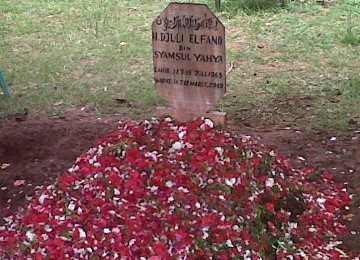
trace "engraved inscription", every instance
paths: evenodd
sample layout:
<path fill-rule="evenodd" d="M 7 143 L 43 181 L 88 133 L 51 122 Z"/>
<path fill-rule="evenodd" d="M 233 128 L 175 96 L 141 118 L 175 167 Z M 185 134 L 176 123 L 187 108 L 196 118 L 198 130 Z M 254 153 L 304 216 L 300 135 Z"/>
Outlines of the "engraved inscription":
<path fill-rule="evenodd" d="M 221 55 L 216 55 L 218 56 L 213 55 L 209 55 L 199 54 L 194 53 L 192 57 L 190 53 L 176 52 L 155 51 L 154 52 L 154 59 L 158 59 L 179 60 L 188 61 L 194 60 L 198 62 L 208 62 L 223 63 L 223 56 Z"/>
<path fill-rule="evenodd" d="M 196 30 L 203 29 L 209 29 L 218 30 L 218 23 L 217 19 L 209 17 L 208 18 L 206 13 L 203 18 L 192 15 L 179 15 L 172 17 L 164 17 L 158 16 L 155 22 L 157 25 L 161 26 L 161 27 L 164 31 L 182 28 L 192 29 Z"/>
<path fill-rule="evenodd" d="M 192 34 L 188 35 L 187 37 L 183 34 L 169 33 L 157 32 L 153 32 L 152 35 L 152 40 L 155 41 L 165 42 L 176 43 L 184 43 L 185 41 L 192 44 L 204 44 L 217 45 L 221 45 L 223 44 L 223 40 L 222 36 L 207 35 L 201 34 L 202 35 Z"/>
<path fill-rule="evenodd" d="M 209 111 L 213 104 L 225 94 L 226 90 L 226 73 L 225 30 L 224 26 L 208 8 L 205 4 L 172 3 L 152 22 L 152 35 L 154 71 L 154 78 L 155 86 L 165 98 L 169 101 L 179 117 L 183 120 L 190 120 L 195 116 L 200 116 Z"/>
<path fill-rule="evenodd" d="M 154 81 L 157 83 L 164 84 L 170 84 L 188 86 L 198 87 L 211 88 L 222 88 L 224 87 L 223 83 L 219 83 L 200 81 L 181 80 L 183 79 L 179 80 L 168 78 L 162 78 L 154 77 Z"/>

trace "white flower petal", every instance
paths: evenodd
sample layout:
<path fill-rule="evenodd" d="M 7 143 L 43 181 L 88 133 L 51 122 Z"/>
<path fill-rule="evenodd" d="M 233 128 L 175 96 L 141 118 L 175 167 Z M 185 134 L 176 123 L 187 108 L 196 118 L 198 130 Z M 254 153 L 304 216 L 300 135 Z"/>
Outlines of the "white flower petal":
<path fill-rule="evenodd" d="M 206 125 L 207 125 L 211 128 L 215 127 L 214 126 L 214 122 L 213 124 L 212 120 L 206 118 L 205 120 L 204 120 Z"/>
<path fill-rule="evenodd" d="M 33 241 L 33 240 L 36 236 L 36 234 L 32 231 L 34 230 L 28 230 L 26 233 L 26 237 L 27 237 L 29 241 Z"/>
<path fill-rule="evenodd" d="M 43 194 L 38 198 L 40 199 L 38 199 L 40 204 L 42 205 L 44 202 L 46 198 L 47 198 L 49 197 L 45 194 Z"/>
<path fill-rule="evenodd" d="M 266 188 L 267 187 L 271 187 L 269 188 L 273 187 L 273 186 L 275 182 L 274 178 L 268 178 L 265 183 Z"/>
<path fill-rule="evenodd" d="M 72 201 L 71 201 L 68 206 L 68 209 L 72 211 L 74 210 L 76 206 L 74 202 Z"/>
<path fill-rule="evenodd" d="M 226 245 L 231 248 L 235 247 L 234 246 L 229 238 L 226 242 Z"/>
<path fill-rule="evenodd" d="M 170 179 L 169 182 L 168 180 L 165 184 L 168 188 L 172 188 L 174 184 Z"/>

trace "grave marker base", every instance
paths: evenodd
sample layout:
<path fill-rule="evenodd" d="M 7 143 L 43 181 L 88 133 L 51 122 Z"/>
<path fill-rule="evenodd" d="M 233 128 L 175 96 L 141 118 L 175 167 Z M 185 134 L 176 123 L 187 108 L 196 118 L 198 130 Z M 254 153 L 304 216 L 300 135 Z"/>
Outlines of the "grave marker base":
<path fill-rule="evenodd" d="M 186 110 L 176 110 L 175 108 L 171 107 L 157 107 L 156 109 L 156 113 L 159 118 L 162 117 L 169 116 L 178 121 L 183 122 L 188 122 L 193 120 L 197 118 L 198 116 L 199 115 L 191 114 L 187 114 L 183 112 Z M 220 125 L 224 127 L 226 127 L 226 112 L 210 111 L 212 112 L 208 112 L 203 116 L 213 121 L 215 125 Z"/>

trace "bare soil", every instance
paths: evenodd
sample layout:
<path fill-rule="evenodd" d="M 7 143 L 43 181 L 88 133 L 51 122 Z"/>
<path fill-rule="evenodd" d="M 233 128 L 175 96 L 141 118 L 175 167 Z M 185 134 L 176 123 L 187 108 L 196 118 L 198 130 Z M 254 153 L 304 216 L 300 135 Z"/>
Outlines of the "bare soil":
<path fill-rule="evenodd" d="M 87 151 L 95 142 L 99 138 L 115 130 L 119 120 L 125 120 L 122 115 L 111 115 L 98 118 L 80 110 L 73 110 L 60 117 L 54 118 L 49 118 L 44 115 L 32 116 L 25 115 L 8 117 L 0 120 L 0 166 L 5 169 L 0 169 L 0 217 L 8 212 L 12 212 L 26 203 L 26 195 L 33 194 L 35 186 L 50 183 L 60 174 L 68 169 L 79 155 Z M 357 126 L 353 126 L 340 134 L 333 135 L 329 129 L 319 131 L 312 129 L 301 130 L 288 127 L 282 124 L 265 127 L 257 123 L 256 119 L 242 118 L 230 120 L 228 126 L 229 131 L 253 136 L 260 139 L 263 143 L 288 157 L 298 167 L 309 166 L 314 167 L 319 171 L 328 171 L 334 173 L 338 182 L 345 182 L 350 192 L 355 194 L 354 201 L 350 214 L 347 216 L 349 231 L 343 238 L 344 244 L 352 250 L 360 253 L 360 130 Z M 25 184 L 18 186 L 13 184 L 18 180 L 25 180 Z M 10 164 L 6 168 L 3 163 Z"/>

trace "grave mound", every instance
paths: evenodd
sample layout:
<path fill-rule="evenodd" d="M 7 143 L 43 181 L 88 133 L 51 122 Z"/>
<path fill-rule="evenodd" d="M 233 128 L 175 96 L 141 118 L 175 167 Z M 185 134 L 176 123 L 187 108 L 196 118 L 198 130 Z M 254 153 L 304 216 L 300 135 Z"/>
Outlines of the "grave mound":
<path fill-rule="evenodd" d="M 224 131 L 216 130 L 210 120 L 198 120 L 188 123 L 176 123 L 167 118 L 137 123 L 123 123 L 117 131 L 98 141 L 96 146 L 78 158 L 73 166 L 53 184 L 38 189 L 28 206 L 14 215 L 5 216 L 6 223 L 0 227 L 0 258 L 11 259 L 39 259 L 67 257 L 71 259 L 113 259 L 120 257 L 127 259 L 172 259 L 176 258 L 199 259 L 233 259 L 243 256 L 251 259 L 284 258 L 288 256 L 328 259 L 337 259 L 341 257 L 356 257 L 350 252 L 346 253 L 339 247 L 338 236 L 347 230 L 340 220 L 350 203 L 350 198 L 341 185 L 334 183 L 332 174 L 315 174 L 313 169 L 294 169 L 286 159 L 247 136 L 236 136 Z"/>

